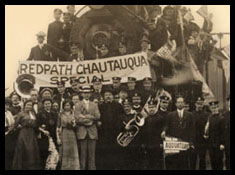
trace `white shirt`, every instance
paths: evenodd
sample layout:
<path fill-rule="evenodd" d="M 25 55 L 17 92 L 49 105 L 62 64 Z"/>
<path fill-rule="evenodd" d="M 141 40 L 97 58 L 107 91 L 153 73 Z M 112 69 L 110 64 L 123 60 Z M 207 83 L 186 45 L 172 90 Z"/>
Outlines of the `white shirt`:
<path fill-rule="evenodd" d="M 184 109 L 183 111 L 183 109 L 181 110 L 177 109 L 179 117 L 182 118 L 183 116 Z"/>
<path fill-rule="evenodd" d="M 40 49 L 43 49 L 41 48 L 45 45 L 42 43 L 40 43 L 38 44 Z"/>
<path fill-rule="evenodd" d="M 84 102 L 86 106 L 87 111 L 89 107 L 89 100 L 83 99 Z"/>

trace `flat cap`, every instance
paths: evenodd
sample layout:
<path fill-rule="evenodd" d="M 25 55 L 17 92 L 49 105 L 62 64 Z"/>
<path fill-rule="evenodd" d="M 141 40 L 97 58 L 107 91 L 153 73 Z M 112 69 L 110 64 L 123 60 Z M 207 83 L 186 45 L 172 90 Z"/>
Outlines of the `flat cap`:
<path fill-rule="evenodd" d="M 43 88 L 40 93 L 41 96 L 44 92 L 48 91 L 49 92 L 50 92 L 51 95 L 53 95 L 53 90 L 49 88 Z"/>
<path fill-rule="evenodd" d="M 171 99 L 167 96 L 165 95 L 163 95 L 161 96 L 160 97 L 161 100 L 169 101 Z"/>
<path fill-rule="evenodd" d="M 73 78 L 70 80 L 70 84 L 77 83 L 78 81 L 78 79 Z"/>
<path fill-rule="evenodd" d="M 127 99 L 126 99 L 121 103 L 124 105 L 131 105 L 131 102 Z"/>
<path fill-rule="evenodd" d="M 128 87 L 124 85 L 123 84 L 120 88 L 120 93 L 121 91 L 128 92 Z"/>
<path fill-rule="evenodd" d="M 219 103 L 219 101 L 215 100 L 211 101 L 208 103 L 210 106 L 218 105 Z"/>
<path fill-rule="evenodd" d="M 35 35 L 38 37 L 45 37 L 47 35 L 42 31 L 39 32 Z"/>
<path fill-rule="evenodd" d="M 142 80 L 145 81 L 152 81 L 152 78 L 150 77 L 146 77 Z"/>
<path fill-rule="evenodd" d="M 202 97 L 198 97 L 196 101 L 199 102 L 197 101 L 202 101 L 206 100 Z"/>
<path fill-rule="evenodd" d="M 92 83 L 98 82 L 101 83 L 102 82 L 100 78 L 96 77 L 94 77 L 92 81 Z"/>
<path fill-rule="evenodd" d="M 121 78 L 122 77 L 119 77 L 115 76 L 117 77 L 112 77 L 112 80 L 119 80 L 120 82 Z"/>
<path fill-rule="evenodd" d="M 65 85 L 65 81 L 57 81 L 57 85 L 63 85 L 64 86 Z"/>
<path fill-rule="evenodd" d="M 136 78 L 134 77 L 128 77 L 128 81 L 136 81 Z"/>

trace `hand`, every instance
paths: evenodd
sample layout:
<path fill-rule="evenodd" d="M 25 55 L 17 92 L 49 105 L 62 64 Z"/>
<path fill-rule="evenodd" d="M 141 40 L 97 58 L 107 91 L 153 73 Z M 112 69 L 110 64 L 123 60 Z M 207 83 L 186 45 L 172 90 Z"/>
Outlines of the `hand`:
<path fill-rule="evenodd" d="M 161 134 L 161 138 L 164 140 L 166 136 L 166 132 L 164 130 Z"/>
<path fill-rule="evenodd" d="M 97 125 L 99 128 L 102 124 L 102 122 L 101 121 L 97 121 Z"/>
<path fill-rule="evenodd" d="M 59 145 L 63 144 L 62 143 L 60 139 L 57 139 L 57 144 Z"/>
<path fill-rule="evenodd" d="M 210 136 L 204 135 L 202 136 L 206 139 L 210 138 L 208 137 Z"/>
<path fill-rule="evenodd" d="M 220 150 L 223 151 L 225 147 L 223 146 L 225 145 L 220 145 Z"/>
<path fill-rule="evenodd" d="M 42 132 L 47 136 L 50 136 L 50 133 L 47 131 Z"/>

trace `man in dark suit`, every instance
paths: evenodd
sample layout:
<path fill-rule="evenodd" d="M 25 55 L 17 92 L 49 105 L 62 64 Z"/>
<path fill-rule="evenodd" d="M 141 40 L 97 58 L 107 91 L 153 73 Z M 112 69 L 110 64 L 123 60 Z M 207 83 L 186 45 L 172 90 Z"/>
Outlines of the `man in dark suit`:
<path fill-rule="evenodd" d="M 162 170 L 163 168 L 163 155 L 162 150 L 159 146 L 163 143 L 162 142 L 161 134 L 164 128 L 165 118 L 165 116 L 158 112 L 157 109 L 157 102 L 152 99 L 148 102 L 148 106 L 149 116 L 146 118 L 144 128 L 143 126 L 144 133 L 143 131 L 142 137 L 146 145 L 147 151 L 147 155 L 148 165 L 147 169 L 154 170 Z"/>
<path fill-rule="evenodd" d="M 69 55 L 61 50 L 58 49 L 52 46 L 53 45 L 45 44 L 43 43 L 45 39 L 46 34 L 43 32 L 38 32 L 40 33 L 36 34 L 38 42 L 38 45 L 32 48 L 29 56 L 27 60 L 33 61 L 31 60 L 38 61 L 57 61 L 57 57 L 67 58 Z"/>
<path fill-rule="evenodd" d="M 145 77 L 143 80 L 143 90 L 141 91 L 142 93 L 141 92 L 142 106 L 146 103 L 146 102 L 151 94 L 153 94 L 152 85 L 152 78 L 150 77 Z"/>
<path fill-rule="evenodd" d="M 118 170 L 137 170 L 141 168 L 139 164 L 140 163 L 139 154 L 140 147 L 139 140 L 138 136 L 141 136 L 138 134 L 132 141 L 129 145 L 125 147 L 119 146 L 117 151 L 119 156 L 118 161 Z M 132 131 L 133 127 L 129 125 L 130 126 L 126 125 L 130 120 L 134 119 L 135 115 L 135 113 L 132 109 L 132 105 L 130 101 L 127 99 L 125 99 L 122 103 L 123 105 L 124 113 L 120 115 L 119 116 L 118 118 L 119 132 Z"/>
<path fill-rule="evenodd" d="M 39 93 L 37 89 L 33 88 L 30 90 L 30 99 L 32 100 L 33 104 L 33 109 L 35 113 L 36 114 L 37 114 L 43 109 L 43 105 L 42 104 L 39 100 Z"/>
<path fill-rule="evenodd" d="M 177 138 L 190 143 L 190 145 L 193 145 L 194 133 L 194 125 L 192 115 L 190 112 L 184 111 L 184 98 L 180 96 L 181 97 L 177 97 L 176 102 L 176 104 L 177 110 L 169 113 L 167 117 L 166 126 L 162 134 L 163 138 L 166 134 L 168 136 Z M 170 170 L 186 170 L 190 168 L 189 163 L 189 151 L 181 151 L 180 153 L 166 157 L 166 168 Z"/>
<path fill-rule="evenodd" d="M 225 158 L 226 170 L 230 170 L 230 95 L 227 99 L 228 105 L 228 110 L 224 113 L 225 125 Z"/>
<path fill-rule="evenodd" d="M 60 21 L 61 16 L 62 12 L 62 10 L 57 8 L 57 9 L 54 10 L 54 15 L 55 21 L 49 24 L 48 28 L 47 37 L 47 43 L 55 47 L 58 47 L 58 43 L 62 36 L 63 31 L 62 26 L 63 28 L 63 22 Z"/>
<path fill-rule="evenodd" d="M 69 42 L 70 44 L 70 35 L 73 25 L 73 24 L 70 20 L 71 14 L 68 12 L 64 12 L 63 14 L 63 18 L 64 22 L 62 27 L 63 31 L 62 30 L 63 34 L 64 44 L 65 44 L 64 51 L 68 53 L 70 53 L 70 47 Z"/>
<path fill-rule="evenodd" d="M 212 169 L 213 170 L 223 170 L 223 153 L 225 140 L 224 135 L 225 128 L 224 119 L 222 115 L 220 114 L 219 109 L 219 105 L 218 107 L 219 102 L 215 100 L 214 100 L 210 102 L 209 101 L 210 111 L 211 109 L 211 114 L 209 117 L 208 122 L 205 128 L 205 132 L 204 136 L 207 140 L 208 138 L 209 148 L 209 152 Z"/>
<path fill-rule="evenodd" d="M 117 164 L 118 164 L 117 159 L 119 155 L 117 153 L 117 147 L 118 147 L 116 139 L 119 132 L 118 117 L 124 112 L 122 107 L 121 104 L 117 103 L 118 102 L 113 101 L 113 94 L 112 89 L 107 87 L 104 91 L 104 103 L 99 105 L 100 115 L 101 113 L 100 120 L 100 127 L 98 127 L 99 140 L 97 142 L 97 157 L 96 161 L 97 165 L 97 169 L 104 170 L 114 170 L 118 168 Z"/>
<path fill-rule="evenodd" d="M 134 77 L 128 77 L 127 88 L 128 86 L 128 97 L 131 98 L 136 90 L 136 78 Z"/>
<path fill-rule="evenodd" d="M 77 138 L 80 142 L 80 150 L 81 148 L 80 160 L 81 170 L 87 170 L 85 169 L 91 170 L 95 170 L 96 168 L 95 160 L 96 140 L 98 139 L 98 135 L 96 123 L 100 118 L 100 112 L 97 105 L 93 102 L 89 100 L 92 91 L 90 86 L 83 86 L 82 89 L 82 93 L 83 99 L 82 101 L 75 104 L 75 109 L 74 111 L 77 124 L 78 122 L 78 127 L 76 132 L 77 136 Z M 88 167 L 85 166 L 88 165 Z"/>
<path fill-rule="evenodd" d="M 94 91 L 91 96 L 90 98 L 92 102 L 94 99 L 97 99 L 99 103 L 99 104 L 103 102 L 103 91 L 102 80 L 99 78 L 95 77 L 92 82 L 93 83 L 93 87 Z"/>
<path fill-rule="evenodd" d="M 67 9 L 70 14 L 70 21 L 73 23 L 75 23 L 77 19 L 78 18 L 74 15 L 76 10 L 75 7 L 75 5 L 69 5 L 68 4 Z"/>
<path fill-rule="evenodd" d="M 121 77 L 112 77 L 112 86 L 113 94 L 114 96 L 118 94 L 119 94 L 121 83 Z"/>
<path fill-rule="evenodd" d="M 195 150 L 192 151 L 191 164 L 191 169 L 195 170 L 196 169 L 196 165 L 197 157 L 199 158 L 199 169 L 202 170 L 206 170 L 206 152 L 208 148 L 208 144 L 206 140 L 203 136 L 205 127 L 208 120 L 209 113 L 205 111 L 203 111 L 204 102 L 204 98 L 202 97 L 198 97 L 196 102 L 195 105 L 196 108 L 195 109 L 192 113 L 193 113 L 193 118 L 195 126 Z"/>

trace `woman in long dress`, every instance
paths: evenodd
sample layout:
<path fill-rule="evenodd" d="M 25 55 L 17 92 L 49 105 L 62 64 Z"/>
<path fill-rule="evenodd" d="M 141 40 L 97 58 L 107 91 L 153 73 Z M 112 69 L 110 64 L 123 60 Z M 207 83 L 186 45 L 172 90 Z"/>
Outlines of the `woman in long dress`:
<path fill-rule="evenodd" d="M 13 128 L 17 127 L 19 124 L 21 127 L 18 137 L 13 160 L 13 170 L 39 170 L 40 168 L 40 160 L 38 144 L 36 135 L 35 130 L 36 132 L 36 119 L 35 114 L 33 111 L 33 102 L 30 100 L 28 100 L 24 102 L 24 110 L 18 114 Z"/>
<path fill-rule="evenodd" d="M 79 158 L 78 149 L 75 131 L 74 132 L 74 127 L 76 126 L 74 114 L 72 108 L 73 110 L 73 103 L 69 100 L 65 100 L 63 103 L 62 108 L 63 106 L 63 111 L 58 119 L 58 123 L 57 128 L 58 131 L 61 131 L 60 136 L 59 135 L 57 131 L 57 139 L 58 145 L 61 145 L 60 152 L 61 166 L 61 170 L 80 170 L 80 165 Z"/>
<path fill-rule="evenodd" d="M 57 114 L 52 111 L 51 108 L 52 104 L 52 100 L 49 98 L 44 98 L 43 100 L 42 98 L 43 110 L 38 113 L 37 118 L 37 123 L 40 132 L 38 136 L 38 142 L 40 153 L 41 163 L 42 169 L 45 169 L 46 165 L 46 161 L 49 155 L 49 136 L 52 137 L 54 144 L 56 144 L 56 132 L 57 118 Z"/>
<path fill-rule="evenodd" d="M 10 131 L 13 126 L 14 128 L 14 123 L 15 121 L 13 116 L 9 109 L 11 105 L 11 100 L 9 98 L 5 98 L 5 170 L 11 170 L 12 168 L 12 160 L 14 155 L 15 141 L 14 135 L 11 134 L 13 133 L 9 133 L 9 129 Z"/>

